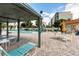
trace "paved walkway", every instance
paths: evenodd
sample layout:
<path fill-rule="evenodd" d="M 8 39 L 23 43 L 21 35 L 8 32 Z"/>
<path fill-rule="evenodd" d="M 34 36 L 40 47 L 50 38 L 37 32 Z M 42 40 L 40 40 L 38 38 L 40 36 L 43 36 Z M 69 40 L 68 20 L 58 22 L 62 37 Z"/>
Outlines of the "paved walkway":
<path fill-rule="evenodd" d="M 53 32 L 44 32 L 44 33 L 42 33 L 42 35 L 41 35 L 41 48 L 37 48 L 32 51 L 32 53 L 29 54 L 33 56 L 79 56 L 79 36 L 75 36 L 73 34 L 64 34 L 64 35 Z M 16 46 L 19 46 L 26 43 L 27 41 L 29 42 L 29 41 L 37 43 L 38 42 L 38 35 L 36 33 L 35 34 L 21 34 L 21 38 L 23 38 L 23 39 L 21 39 L 22 41 L 19 43 L 16 44 Z M 64 41 L 61 39 L 60 38 L 56 38 L 56 36 L 58 36 L 59 35 L 60 37 L 66 37 L 66 36 L 70 37 L 70 40 L 67 41 Z M 22 42 L 22 43 L 21 43 Z"/>
<path fill-rule="evenodd" d="M 41 44 L 41 48 L 38 48 L 35 50 L 35 53 L 33 55 L 35 56 L 72 56 L 72 55 L 76 55 L 76 56 L 79 55 L 79 41 L 77 36 L 77 40 L 76 37 L 74 37 L 73 35 L 70 35 L 70 39 L 71 41 L 63 41 L 59 39 L 52 38 L 56 36 L 56 34 L 55 33 L 47 32 L 47 33 L 44 33 L 42 34 L 42 44 Z M 64 36 L 65 36 L 65 35 Z M 72 37 L 71 37 L 72 36 Z"/>

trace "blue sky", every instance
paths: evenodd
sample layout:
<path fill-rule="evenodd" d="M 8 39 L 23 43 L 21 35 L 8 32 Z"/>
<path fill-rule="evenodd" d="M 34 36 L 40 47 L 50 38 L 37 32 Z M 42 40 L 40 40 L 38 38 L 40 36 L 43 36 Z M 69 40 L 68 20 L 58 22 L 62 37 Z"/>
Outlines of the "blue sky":
<path fill-rule="evenodd" d="M 66 3 L 30 3 L 29 5 L 35 10 L 36 10 L 39 14 L 42 9 L 43 12 L 42 17 L 43 15 L 43 20 L 48 23 L 56 12 L 62 12 L 65 8 Z"/>
<path fill-rule="evenodd" d="M 29 5 L 35 10 L 36 10 L 39 14 L 42 9 L 43 13 L 42 15 L 43 17 L 43 21 L 47 23 L 50 22 L 51 19 L 56 12 L 62 12 L 65 8 L 66 3 L 30 3 Z"/>
<path fill-rule="evenodd" d="M 57 9 L 58 9 L 60 6 L 63 6 L 62 10 L 61 11 L 64 10 L 64 6 L 66 5 L 66 3 L 32 3 L 29 5 L 33 8 L 39 13 L 41 10 L 45 12 L 48 12 L 48 13 L 55 13 Z M 59 10 L 60 11 L 60 10 Z"/>
<path fill-rule="evenodd" d="M 73 19 L 75 19 L 79 18 L 79 3 L 30 3 L 29 5 L 35 10 L 39 13 L 42 9 L 43 12 L 42 17 L 43 15 L 43 20 L 47 23 L 49 23 L 51 19 L 56 12 L 63 12 L 70 11 L 72 13 L 73 17 Z"/>

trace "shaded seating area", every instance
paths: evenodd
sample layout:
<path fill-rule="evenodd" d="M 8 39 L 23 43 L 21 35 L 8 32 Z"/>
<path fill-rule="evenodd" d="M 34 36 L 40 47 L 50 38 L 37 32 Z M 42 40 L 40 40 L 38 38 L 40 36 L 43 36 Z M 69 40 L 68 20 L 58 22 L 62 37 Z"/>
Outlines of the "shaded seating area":
<path fill-rule="evenodd" d="M 2 4 L 0 4 L 0 41 L 1 43 L 0 44 L 5 44 L 5 46 L 4 47 L 6 47 L 6 46 L 8 47 L 7 45 L 7 43 L 10 43 L 11 44 L 12 42 L 11 41 L 13 40 L 13 41 L 16 40 L 16 43 L 18 43 L 20 41 L 20 22 L 30 21 L 30 20 L 38 20 L 38 41 L 37 44 L 39 48 L 41 46 L 41 32 L 40 31 L 41 31 L 40 28 L 41 27 L 40 24 L 41 24 L 41 20 L 42 20 L 42 18 L 40 14 L 36 12 L 34 9 L 32 9 L 28 4 L 25 3 L 2 3 Z M 9 35 L 9 23 L 15 23 L 15 22 L 17 23 L 17 32 L 16 33 L 17 33 L 17 36 L 15 37 L 14 36 L 11 36 Z M 1 35 L 2 33 L 1 23 L 6 23 L 6 25 L 7 27 L 6 27 L 6 35 L 5 36 Z M 1 46 L 1 45 L 0 46 Z"/>
<path fill-rule="evenodd" d="M 8 52 L 7 52 L 1 47 L 0 46 L 0 51 L 1 55 L 10 56 L 22 56 L 27 55 L 29 51 L 33 49 L 36 45 L 36 44 L 29 42 L 28 43 L 21 46 L 20 47 Z"/>

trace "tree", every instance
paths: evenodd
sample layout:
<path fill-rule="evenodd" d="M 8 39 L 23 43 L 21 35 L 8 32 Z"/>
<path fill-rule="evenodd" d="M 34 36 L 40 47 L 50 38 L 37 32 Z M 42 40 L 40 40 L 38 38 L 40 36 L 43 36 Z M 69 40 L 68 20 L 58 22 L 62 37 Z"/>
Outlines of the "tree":
<path fill-rule="evenodd" d="M 60 27 L 60 23 L 66 19 L 59 19 L 61 20 L 57 20 L 54 24 L 54 27 Z"/>
<path fill-rule="evenodd" d="M 66 19 L 60 19 L 60 23 L 64 21 Z"/>
<path fill-rule="evenodd" d="M 32 25 L 31 21 L 28 21 L 23 23 L 22 22 L 21 27 L 25 28 L 29 28 L 33 26 Z"/>
<path fill-rule="evenodd" d="M 32 25 L 31 21 L 28 21 L 24 24 L 26 24 L 26 28 L 28 28 L 32 27 Z"/>
<path fill-rule="evenodd" d="M 2 27 L 3 29 L 7 27 L 6 23 L 2 23 Z"/>
<path fill-rule="evenodd" d="M 54 23 L 54 27 L 59 27 L 60 21 L 58 20 Z"/>
<path fill-rule="evenodd" d="M 25 25 L 27 24 L 23 23 L 22 22 L 21 27 L 25 28 L 27 26 Z"/>

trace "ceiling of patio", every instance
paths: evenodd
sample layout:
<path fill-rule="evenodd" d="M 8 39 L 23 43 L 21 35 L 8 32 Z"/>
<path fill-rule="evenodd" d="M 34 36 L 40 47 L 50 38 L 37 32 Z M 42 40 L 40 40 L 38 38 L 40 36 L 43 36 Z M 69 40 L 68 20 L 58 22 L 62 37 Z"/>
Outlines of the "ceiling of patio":
<path fill-rule="evenodd" d="M 27 4 L 21 3 L 13 3 L 15 4 L 7 3 L 0 3 L 0 22 L 3 21 L 11 21 L 9 22 L 17 21 L 17 19 L 20 19 L 20 21 L 35 20 L 37 20 L 39 16 L 40 17 L 41 17 L 40 14 L 39 14 Z"/>

